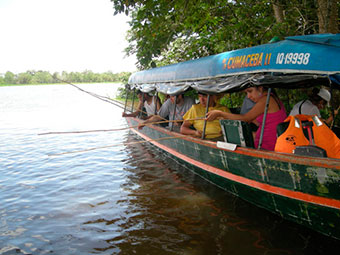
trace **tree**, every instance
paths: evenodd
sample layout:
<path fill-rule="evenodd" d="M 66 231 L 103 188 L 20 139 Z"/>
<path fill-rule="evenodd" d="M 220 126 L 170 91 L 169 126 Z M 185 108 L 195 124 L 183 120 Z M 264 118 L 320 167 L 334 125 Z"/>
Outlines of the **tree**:
<path fill-rule="evenodd" d="M 15 84 L 15 76 L 12 72 L 8 71 L 5 73 L 4 80 L 5 84 Z"/>
<path fill-rule="evenodd" d="M 326 32 L 335 33 L 339 33 L 339 1 L 335 0 L 319 0 L 317 1 L 318 5 L 318 13 L 317 13 L 319 24 L 319 33 L 328 33 Z"/>
<path fill-rule="evenodd" d="M 146 69 L 154 66 L 183 61 L 197 58 L 222 52 L 266 43 L 274 36 L 282 37 L 287 36 L 331 32 L 336 33 L 339 29 L 339 3 L 335 0 L 293 0 L 289 1 L 281 0 L 244 0 L 238 1 L 234 0 L 178 0 L 174 1 L 164 0 L 112 0 L 116 14 L 123 13 L 131 16 L 130 27 L 127 37 L 129 44 L 125 51 L 127 55 L 136 54 L 139 68 Z"/>
<path fill-rule="evenodd" d="M 31 72 L 28 71 L 24 73 L 19 73 L 17 79 L 17 83 L 20 84 L 30 84 L 32 80 L 32 76 Z"/>
<path fill-rule="evenodd" d="M 31 83 L 35 84 L 44 83 L 44 84 L 51 83 L 53 82 L 53 78 L 49 72 L 45 71 L 38 71 L 36 72 L 32 71 L 32 78 Z"/>
<path fill-rule="evenodd" d="M 73 72 L 69 73 L 65 71 L 62 72 L 61 75 L 57 72 L 52 75 L 47 71 L 39 71 L 29 70 L 24 73 L 14 74 L 8 71 L 2 76 L 0 76 L 0 84 L 40 84 L 61 83 L 62 81 L 69 82 L 84 82 L 88 83 L 107 82 L 117 82 L 126 83 L 131 73 L 127 72 L 116 73 L 108 72 L 100 74 L 101 73 L 95 73 L 89 70 L 81 72 Z"/>

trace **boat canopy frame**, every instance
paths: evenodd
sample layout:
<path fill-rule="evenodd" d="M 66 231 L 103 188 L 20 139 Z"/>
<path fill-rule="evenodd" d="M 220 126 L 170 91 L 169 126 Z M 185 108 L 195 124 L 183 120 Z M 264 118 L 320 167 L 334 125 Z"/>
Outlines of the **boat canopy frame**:
<path fill-rule="evenodd" d="M 254 74 L 242 74 L 230 76 L 191 81 L 143 83 L 139 84 L 127 84 L 127 89 L 136 89 L 146 93 L 154 92 L 155 91 L 172 96 L 183 93 L 190 88 L 203 93 L 210 94 L 229 93 L 238 92 L 253 86 L 264 86 L 274 88 L 283 88 L 287 89 L 306 88 L 316 86 L 322 86 L 331 87 L 333 83 L 331 76 L 311 74 L 299 74 L 258 73 Z M 335 83 L 334 88 L 340 89 L 340 85 Z"/>
<path fill-rule="evenodd" d="M 170 95 L 176 95 L 182 93 L 191 88 L 203 93 L 212 94 L 237 92 L 251 86 L 265 86 L 273 88 L 283 88 L 287 89 L 304 88 L 316 86 L 325 86 L 340 89 L 340 34 L 316 34 L 318 35 L 296 36 L 287 37 L 281 41 L 232 51 L 166 66 L 151 69 L 134 73 L 130 77 L 128 83 L 130 89 L 134 88 L 146 93 L 156 91 Z"/>

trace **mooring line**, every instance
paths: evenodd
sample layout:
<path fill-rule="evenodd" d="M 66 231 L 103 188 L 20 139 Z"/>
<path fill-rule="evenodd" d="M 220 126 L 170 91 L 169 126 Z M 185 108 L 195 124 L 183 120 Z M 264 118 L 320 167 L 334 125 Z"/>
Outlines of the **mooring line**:
<path fill-rule="evenodd" d="M 114 147 L 118 146 L 125 145 L 139 144 L 154 141 L 158 141 L 170 139 L 177 139 L 182 137 L 176 137 L 172 136 L 170 137 L 164 137 L 156 139 L 153 139 L 141 141 L 126 143 L 122 143 L 111 145 L 102 146 L 89 148 L 87 149 L 71 151 L 64 152 L 60 153 L 48 154 L 48 156 L 58 156 L 68 154 L 79 153 L 86 152 L 94 150 L 107 148 Z"/>
<path fill-rule="evenodd" d="M 52 132 L 40 133 L 37 135 L 43 135 L 62 134 L 74 134 L 83 133 L 102 132 L 108 132 L 126 130 L 132 128 L 137 128 L 141 125 L 133 125 L 135 126 L 124 127 L 126 128 L 108 129 L 95 130 L 71 131 L 56 131 Z M 174 123 L 178 122 L 182 122 L 185 120 L 165 120 L 167 121 L 162 121 L 154 122 L 143 124 L 143 125 L 147 126 L 155 124 Z M 188 121 L 203 120 L 205 119 L 203 118 L 197 118 L 193 119 L 188 119 Z"/>
<path fill-rule="evenodd" d="M 125 110 L 125 109 L 122 102 L 118 101 L 119 100 L 111 99 L 111 98 L 100 95 L 97 94 L 89 91 L 87 91 L 79 87 L 72 83 L 61 79 L 55 76 L 52 77 L 62 82 L 70 85 L 85 93 L 86 93 L 96 98 L 101 100 L 112 104 L 120 108 Z M 139 109 L 140 112 L 146 114 L 147 114 L 147 112 L 142 110 L 143 109 Z M 129 109 L 126 109 L 131 112 L 133 112 Z M 162 119 L 166 120 L 165 118 L 161 117 Z"/>
<path fill-rule="evenodd" d="M 68 84 L 76 88 L 81 91 L 90 95 L 96 98 L 101 100 L 112 104 L 123 109 L 124 109 L 124 107 L 120 105 L 117 104 L 117 102 L 121 103 L 120 102 L 112 99 L 108 97 L 100 95 L 97 94 L 89 91 L 87 91 L 81 88 L 70 82 L 63 80 L 59 78 L 55 75 L 51 76 L 55 79 L 67 84 Z"/>

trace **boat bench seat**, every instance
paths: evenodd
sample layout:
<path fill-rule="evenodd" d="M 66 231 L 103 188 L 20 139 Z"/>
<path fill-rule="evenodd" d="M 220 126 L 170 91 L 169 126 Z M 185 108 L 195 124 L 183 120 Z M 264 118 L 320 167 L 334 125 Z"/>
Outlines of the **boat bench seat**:
<path fill-rule="evenodd" d="M 220 122 L 224 138 L 224 141 L 229 143 L 236 144 L 242 147 L 247 147 L 254 148 L 254 141 L 250 124 L 246 122 L 238 120 L 232 120 L 222 119 L 224 120 L 220 120 Z"/>

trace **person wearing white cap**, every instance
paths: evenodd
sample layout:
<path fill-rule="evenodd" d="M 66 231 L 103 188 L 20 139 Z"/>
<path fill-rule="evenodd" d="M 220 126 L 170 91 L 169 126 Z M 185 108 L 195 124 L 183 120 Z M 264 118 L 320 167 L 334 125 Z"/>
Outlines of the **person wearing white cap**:
<path fill-rule="evenodd" d="M 296 115 L 300 114 L 309 115 L 316 115 L 320 118 L 321 118 L 320 109 L 323 109 L 327 103 L 329 105 L 330 99 L 331 101 L 331 96 L 330 92 L 326 89 L 323 88 L 319 89 L 314 88 L 311 95 L 310 94 L 309 99 L 303 100 L 294 105 L 294 106 L 289 115 Z M 333 115 L 331 114 L 327 120 L 324 120 L 329 126 L 333 120 Z M 338 110 L 335 110 L 334 113 L 336 115 L 338 114 Z"/>

